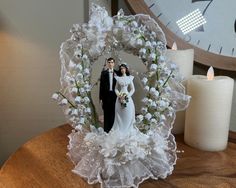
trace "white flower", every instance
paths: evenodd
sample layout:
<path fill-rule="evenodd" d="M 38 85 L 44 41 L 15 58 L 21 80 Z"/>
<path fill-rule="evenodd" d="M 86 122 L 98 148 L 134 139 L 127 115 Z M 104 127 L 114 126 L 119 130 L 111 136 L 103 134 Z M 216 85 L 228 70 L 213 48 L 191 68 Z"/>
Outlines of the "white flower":
<path fill-rule="evenodd" d="M 124 13 L 123 9 L 120 9 L 117 14 L 117 18 L 120 19 L 123 17 L 124 17 Z"/>
<path fill-rule="evenodd" d="M 156 71 L 158 67 L 157 64 L 151 64 L 150 69 L 150 71 Z"/>
<path fill-rule="evenodd" d="M 145 104 L 147 104 L 148 100 L 148 98 L 146 97 L 142 99 L 142 102 Z"/>
<path fill-rule="evenodd" d="M 161 62 L 164 62 L 165 61 L 165 57 L 161 55 L 159 58 L 160 63 Z"/>
<path fill-rule="evenodd" d="M 78 116 L 78 109 L 73 109 L 71 115 Z"/>
<path fill-rule="evenodd" d="M 138 28 L 138 23 L 136 21 L 132 21 L 131 24 L 131 26 L 136 28 L 137 26 Z"/>
<path fill-rule="evenodd" d="M 91 114 L 91 107 L 90 109 L 89 107 L 85 109 L 85 113 Z"/>
<path fill-rule="evenodd" d="M 158 41 L 157 44 L 157 48 L 161 50 L 167 49 L 166 48 L 165 44 L 161 41 Z"/>
<path fill-rule="evenodd" d="M 150 107 L 155 109 L 157 106 L 156 102 L 155 101 L 151 101 L 153 102 L 150 104 Z"/>
<path fill-rule="evenodd" d="M 136 43 L 136 39 L 133 37 L 131 37 L 129 43 L 130 41 L 130 45 L 135 47 Z"/>
<path fill-rule="evenodd" d="M 81 97 L 80 103 L 83 103 L 84 101 L 83 97 L 82 99 Z M 84 108 L 85 108 L 82 104 L 81 109 Z"/>
<path fill-rule="evenodd" d="M 141 48 L 139 51 L 139 53 L 141 56 L 146 54 L 146 49 L 145 48 Z"/>
<path fill-rule="evenodd" d="M 152 31 L 151 34 L 153 37 L 156 37 L 156 32 Z"/>
<path fill-rule="evenodd" d="M 70 59 L 69 66 L 70 69 L 74 69 L 76 66 L 76 64 L 71 60 Z"/>
<path fill-rule="evenodd" d="M 77 64 L 75 67 L 77 71 L 81 71 L 83 68 L 81 64 Z"/>
<path fill-rule="evenodd" d="M 151 124 L 157 124 L 157 120 L 154 118 L 153 117 L 150 121 Z"/>
<path fill-rule="evenodd" d="M 58 100 L 59 99 L 59 95 L 56 93 L 54 93 L 51 98 L 55 100 Z"/>
<path fill-rule="evenodd" d="M 152 43 L 153 48 L 154 47 L 158 44 L 154 41 Z"/>
<path fill-rule="evenodd" d="M 159 106 L 163 108 L 164 108 L 168 107 L 168 103 L 162 100 L 160 101 L 159 102 Z"/>
<path fill-rule="evenodd" d="M 79 73 L 76 75 L 76 80 L 82 80 L 83 78 L 83 74 Z M 82 70 L 82 69 L 81 68 L 81 70 Z"/>
<path fill-rule="evenodd" d="M 91 101 L 90 100 L 88 97 L 84 97 L 84 103 L 87 104 Z"/>
<path fill-rule="evenodd" d="M 143 44 L 143 40 L 139 38 L 137 39 L 136 40 L 136 45 L 138 46 L 142 46 Z"/>
<path fill-rule="evenodd" d="M 89 92 L 91 90 L 91 86 L 89 84 L 85 84 L 84 87 L 87 92 Z"/>
<path fill-rule="evenodd" d="M 159 96 L 160 94 L 157 90 L 154 94 L 153 92 L 153 96 L 156 100 Z"/>
<path fill-rule="evenodd" d="M 84 74 L 86 75 L 90 75 L 90 71 L 87 67 L 85 70 L 84 68 Z"/>
<path fill-rule="evenodd" d="M 150 41 L 146 41 L 145 46 L 145 47 L 150 48 L 152 47 L 152 45 Z"/>
<path fill-rule="evenodd" d="M 159 93 L 153 86 L 150 90 L 150 94 L 155 98 L 158 98 L 159 97 Z"/>
<path fill-rule="evenodd" d="M 78 49 L 82 49 L 82 43 L 81 45 L 80 43 L 76 45 Z"/>
<path fill-rule="evenodd" d="M 83 52 L 79 49 L 77 49 L 74 53 L 75 56 L 77 57 L 81 57 L 82 53 Z"/>
<path fill-rule="evenodd" d="M 149 86 L 145 86 L 144 89 L 145 92 L 148 92 L 149 90 Z"/>
<path fill-rule="evenodd" d="M 82 57 L 82 58 L 85 62 L 88 58 L 88 57 L 85 53 Z"/>
<path fill-rule="evenodd" d="M 151 87 L 150 92 L 150 94 L 154 94 L 157 90 L 153 87 Z"/>
<path fill-rule="evenodd" d="M 149 105 L 150 107 L 153 102 L 153 100 L 152 99 L 148 99 L 147 103 L 148 107 Z"/>
<path fill-rule="evenodd" d="M 64 98 L 64 100 L 63 98 L 60 104 L 63 105 L 67 105 L 68 104 L 68 100 Z"/>
<path fill-rule="evenodd" d="M 81 87 L 80 89 L 79 87 L 79 91 L 81 95 L 85 94 L 85 89 Z"/>
<path fill-rule="evenodd" d="M 75 80 L 69 75 L 66 75 L 64 78 L 65 81 L 71 84 L 74 84 Z"/>
<path fill-rule="evenodd" d="M 81 102 L 81 97 L 79 96 L 78 95 L 75 99 L 75 103 L 78 104 L 82 103 Z"/>
<path fill-rule="evenodd" d="M 141 113 L 144 114 L 148 113 L 147 112 L 147 108 L 146 107 L 142 107 L 141 109 Z"/>
<path fill-rule="evenodd" d="M 145 126 L 145 130 L 149 130 L 150 129 L 149 126 Z"/>
<path fill-rule="evenodd" d="M 165 121 L 166 119 L 167 118 L 163 115 L 160 116 L 160 121 Z"/>
<path fill-rule="evenodd" d="M 81 117 L 79 121 L 80 124 L 84 124 L 85 122 L 85 118 Z"/>
<path fill-rule="evenodd" d="M 156 54 L 152 52 L 149 56 L 149 60 L 152 61 L 154 61 L 156 58 Z"/>
<path fill-rule="evenodd" d="M 71 89 L 71 94 L 77 94 L 78 90 L 78 88 L 74 87 Z"/>
<path fill-rule="evenodd" d="M 145 116 L 145 119 L 149 121 L 152 117 L 153 116 L 149 113 L 148 112 Z"/>
<path fill-rule="evenodd" d="M 148 80 L 145 76 L 142 80 L 142 82 L 145 86 Z"/>
<path fill-rule="evenodd" d="M 167 85 L 164 89 L 164 92 L 169 93 L 171 90 L 172 89 L 168 86 Z"/>
<path fill-rule="evenodd" d="M 158 80 L 157 83 L 159 86 L 163 86 L 164 82 L 163 80 Z"/>
<path fill-rule="evenodd" d="M 143 115 L 139 115 L 136 117 L 136 120 L 139 124 L 142 120 L 143 121 L 144 118 Z"/>
<path fill-rule="evenodd" d="M 158 118 L 160 117 L 160 113 L 159 112 L 155 112 L 154 115 L 157 119 Z"/>

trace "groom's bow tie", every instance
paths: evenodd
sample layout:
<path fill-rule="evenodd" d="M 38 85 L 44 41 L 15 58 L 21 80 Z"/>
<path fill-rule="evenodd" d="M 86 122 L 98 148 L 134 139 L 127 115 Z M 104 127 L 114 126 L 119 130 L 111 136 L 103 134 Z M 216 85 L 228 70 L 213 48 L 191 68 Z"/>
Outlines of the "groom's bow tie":
<path fill-rule="evenodd" d="M 109 73 L 113 73 L 113 70 L 109 70 Z"/>

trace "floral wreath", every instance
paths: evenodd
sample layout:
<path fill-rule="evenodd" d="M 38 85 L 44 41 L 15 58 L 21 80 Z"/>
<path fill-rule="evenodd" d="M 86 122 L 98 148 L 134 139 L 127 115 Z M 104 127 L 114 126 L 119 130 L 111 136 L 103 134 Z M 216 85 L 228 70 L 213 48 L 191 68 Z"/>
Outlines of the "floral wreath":
<path fill-rule="evenodd" d="M 166 46 L 166 41 L 164 33 L 158 25 L 150 16 L 141 14 L 125 16 L 121 9 L 116 16 L 110 18 L 104 8 L 93 4 L 89 22 L 81 24 L 74 24 L 71 30 L 72 36 L 66 42 L 62 43 L 60 52 L 61 66 L 61 90 L 53 94 L 52 98 L 55 99 L 62 108 L 66 117 L 73 128 L 73 132 L 69 135 L 70 141 L 68 147 L 69 151 L 68 155 L 76 165 L 79 161 L 72 157 L 77 152 L 81 153 L 78 148 L 82 149 L 81 143 L 75 142 L 75 137 L 79 140 L 92 143 L 92 140 L 96 140 L 94 135 L 89 141 L 87 134 L 93 132 L 95 135 L 104 134 L 103 130 L 100 126 L 96 110 L 91 95 L 92 86 L 91 79 L 92 66 L 100 56 L 106 56 L 112 52 L 118 57 L 121 50 L 139 57 L 147 68 L 146 73 L 138 74 L 145 91 L 145 96 L 142 100 L 143 104 L 139 115 L 136 116 L 136 127 L 145 134 L 151 135 L 155 132 L 162 137 L 168 148 L 169 156 L 171 163 L 171 170 L 165 173 L 162 177 L 166 177 L 166 175 L 170 174 L 176 161 L 176 145 L 174 137 L 171 133 L 172 125 L 175 119 L 175 112 L 186 108 L 189 102 L 189 96 L 185 96 L 185 90 L 181 83 L 181 77 L 179 74 L 177 66 L 172 62 L 168 62 L 165 56 Z M 87 177 L 89 183 L 103 182 L 101 180 L 91 180 Z M 135 159 L 130 156 L 129 161 Z M 105 159 L 109 154 L 104 154 Z"/>

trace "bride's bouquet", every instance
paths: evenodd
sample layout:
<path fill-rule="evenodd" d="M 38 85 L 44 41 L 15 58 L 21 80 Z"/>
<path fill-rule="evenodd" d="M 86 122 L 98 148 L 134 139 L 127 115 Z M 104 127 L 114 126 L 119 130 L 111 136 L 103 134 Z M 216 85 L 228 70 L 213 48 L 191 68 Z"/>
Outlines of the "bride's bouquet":
<path fill-rule="evenodd" d="M 121 92 L 118 97 L 119 97 L 119 101 L 122 107 L 125 108 L 126 107 L 128 102 L 129 102 L 129 99 L 127 93 L 123 93 Z"/>

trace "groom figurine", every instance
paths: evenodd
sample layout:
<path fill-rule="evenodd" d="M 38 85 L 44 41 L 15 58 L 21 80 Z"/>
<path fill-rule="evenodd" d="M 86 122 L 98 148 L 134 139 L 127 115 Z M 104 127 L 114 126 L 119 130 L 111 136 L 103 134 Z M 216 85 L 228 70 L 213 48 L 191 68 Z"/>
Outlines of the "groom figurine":
<path fill-rule="evenodd" d="M 108 133 L 111 129 L 113 125 L 114 121 L 115 113 L 115 108 L 116 96 L 115 91 L 116 79 L 113 77 L 116 75 L 116 71 L 114 70 L 115 60 L 112 58 L 108 58 L 106 62 L 106 65 L 107 69 L 106 69 L 101 72 L 100 85 L 99 99 L 102 104 L 102 106 L 104 114 L 104 131 Z"/>

